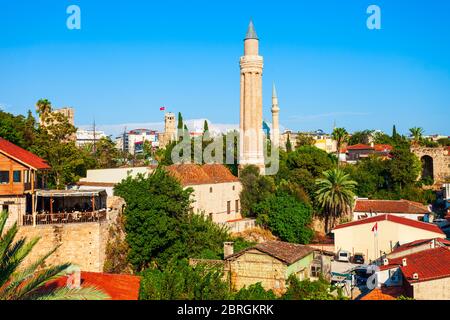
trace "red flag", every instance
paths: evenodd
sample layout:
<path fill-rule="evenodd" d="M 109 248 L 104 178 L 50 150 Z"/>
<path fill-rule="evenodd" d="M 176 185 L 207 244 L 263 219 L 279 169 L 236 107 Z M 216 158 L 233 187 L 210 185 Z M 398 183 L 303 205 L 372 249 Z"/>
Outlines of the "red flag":
<path fill-rule="evenodd" d="M 378 229 L 378 224 L 376 223 L 372 229 L 372 233 L 373 232 L 377 233 Z"/>
<path fill-rule="evenodd" d="M 166 108 L 165 107 L 161 107 L 160 110 L 161 111 L 165 111 Z"/>

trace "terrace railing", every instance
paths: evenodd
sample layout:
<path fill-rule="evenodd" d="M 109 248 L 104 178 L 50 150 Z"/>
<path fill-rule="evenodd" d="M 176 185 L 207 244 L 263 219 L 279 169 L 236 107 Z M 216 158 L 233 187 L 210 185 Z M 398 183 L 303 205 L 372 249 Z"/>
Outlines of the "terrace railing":
<path fill-rule="evenodd" d="M 87 223 L 98 222 L 106 220 L 107 216 L 107 212 L 106 209 L 104 210 L 89 212 L 60 213 L 51 214 L 47 213 L 40 213 L 36 215 L 36 225 L 66 224 L 81 223 Z M 23 226 L 33 226 L 33 215 L 23 215 Z"/>

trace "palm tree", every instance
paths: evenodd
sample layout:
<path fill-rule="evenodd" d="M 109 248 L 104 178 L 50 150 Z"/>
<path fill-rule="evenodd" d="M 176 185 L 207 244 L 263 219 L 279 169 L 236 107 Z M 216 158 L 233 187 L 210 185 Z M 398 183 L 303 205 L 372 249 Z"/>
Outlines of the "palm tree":
<path fill-rule="evenodd" d="M 334 169 L 323 172 L 324 177 L 316 180 L 317 191 L 316 192 L 318 202 L 320 206 L 324 211 L 325 221 L 325 230 L 327 234 L 330 229 L 330 225 L 334 227 L 336 219 L 340 217 L 345 213 L 353 206 L 355 195 L 356 182 L 350 179 L 350 176 L 340 169 Z"/>
<path fill-rule="evenodd" d="M 332 135 L 333 141 L 334 139 L 337 143 L 337 160 L 338 158 L 337 164 L 339 168 L 339 156 L 342 145 L 346 142 L 347 142 L 349 137 L 348 133 L 345 128 L 335 128 L 333 131 Z"/>
<path fill-rule="evenodd" d="M 56 251 L 57 247 L 26 268 L 22 268 L 21 265 L 24 260 L 38 242 L 40 238 L 35 238 L 28 242 L 23 238 L 13 241 L 18 231 L 17 223 L 8 230 L 4 231 L 8 215 L 6 212 L 0 212 L 0 300 L 101 300 L 109 298 L 104 292 L 92 287 L 86 287 L 78 289 L 70 289 L 66 287 L 58 288 L 45 287 L 46 284 L 66 274 L 70 264 L 64 264 L 47 268 L 43 268 L 43 264 L 48 257 Z"/>
<path fill-rule="evenodd" d="M 410 137 L 414 138 L 413 139 L 413 143 L 416 145 L 418 145 L 422 139 L 424 132 L 423 128 L 419 127 L 414 127 L 409 129 L 410 133 Z"/>

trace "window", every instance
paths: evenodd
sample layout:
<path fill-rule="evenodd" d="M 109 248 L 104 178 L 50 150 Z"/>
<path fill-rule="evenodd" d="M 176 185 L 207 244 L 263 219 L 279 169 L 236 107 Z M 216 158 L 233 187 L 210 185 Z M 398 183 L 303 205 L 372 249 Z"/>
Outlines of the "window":
<path fill-rule="evenodd" d="M 21 171 L 14 171 L 13 174 L 13 182 L 16 183 L 20 183 L 22 179 L 21 175 Z"/>
<path fill-rule="evenodd" d="M 233 185 L 232 190 L 235 191 L 235 186 L 234 187 Z"/>
<path fill-rule="evenodd" d="M 318 277 L 320 276 L 321 272 L 321 268 L 320 266 L 316 266 L 312 265 L 311 268 L 311 277 L 319 278 Z"/>
<path fill-rule="evenodd" d="M 227 214 L 231 214 L 231 201 L 228 201 L 227 204 Z"/>
<path fill-rule="evenodd" d="M 235 200 L 235 210 L 237 214 L 239 211 L 239 200 Z"/>
<path fill-rule="evenodd" d="M 9 211 L 9 205 L 2 205 L 2 211 L 8 213 Z"/>
<path fill-rule="evenodd" d="M 213 189 L 214 188 L 210 187 L 210 193 L 213 193 Z"/>
<path fill-rule="evenodd" d="M 0 171 L 0 184 L 9 184 L 10 180 L 9 173 L 9 171 Z"/>

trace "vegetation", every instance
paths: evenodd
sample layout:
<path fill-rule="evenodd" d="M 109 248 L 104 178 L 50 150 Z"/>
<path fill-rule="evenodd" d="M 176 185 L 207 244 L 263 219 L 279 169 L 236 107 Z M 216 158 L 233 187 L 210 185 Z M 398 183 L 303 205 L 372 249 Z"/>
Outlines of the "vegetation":
<path fill-rule="evenodd" d="M 237 300 L 256 300 L 260 301 L 269 300 L 276 300 L 277 298 L 275 294 L 272 290 L 267 290 L 267 291 L 262 287 L 261 283 L 257 283 L 252 285 L 248 287 L 249 288 L 245 287 L 241 289 L 236 293 L 235 292 L 234 299 Z"/>
<path fill-rule="evenodd" d="M 346 174 L 343 170 L 336 169 L 323 172 L 324 177 L 315 181 L 318 188 L 316 192 L 318 202 L 323 212 L 325 220 L 325 232 L 328 233 L 335 224 L 337 219 L 348 213 L 354 203 L 356 182 L 350 179 L 350 175 Z"/>
<path fill-rule="evenodd" d="M 348 141 L 349 146 L 350 145 L 365 144 L 369 144 L 370 142 L 370 140 L 373 134 L 373 131 L 371 130 L 365 130 L 363 131 L 357 131 L 352 134 Z"/>
<path fill-rule="evenodd" d="M 312 146 L 315 144 L 315 140 L 312 136 L 305 133 L 298 133 L 296 141 L 296 148 L 298 148 L 304 146 Z"/>
<path fill-rule="evenodd" d="M 287 242 L 304 244 L 308 244 L 314 235 L 309 226 L 312 219 L 312 209 L 310 205 L 299 201 L 294 197 L 284 192 L 278 192 L 275 194 L 271 195 L 255 206 L 254 209 L 257 214 L 257 223 L 262 226 L 269 229 L 274 235 Z"/>
<path fill-rule="evenodd" d="M 332 286 L 325 280 L 322 278 L 316 281 L 312 281 L 308 279 L 301 281 L 295 275 L 291 275 L 288 280 L 288 289 L 282 298 L 285 300 L 338 300 L 343 299 L 342 295 L 338 292 L 337 297 L 331 293 L 333 290 Z"/>
<path fill-rule="evenodd" d="M 0 212 L 0 300 L 100 300 L 109 298 L 106 294 L 92 287 L 87 287 L 76 289 L 70 289 L 66 287 L 59 288 L 51 286 L 46 286 L 49 282 L 58 278 L 66 274 L 70 264 L 65 264 L 49 267 L 45 267 L 45 261 L 55 252 L 57 248 L 54 249 L 38 259 L 25 268 L 22 268 L 24 261 L 38 242 L 40 238 L 35 238 L 28 242 L 25 238 L 15 239 L 18 231 L 17 223 L 8 230 L 4 230 L 8 216 L 7 212 Z"/>
<path fill-rule="evenodd" d="M 333 130 L 332 137 L 336 142 L 337 144 L 337 156 L 339 159 L 339 154 L 342 147 L 348 140 L 349 136 L 348 133 L 345 128 L 336 128 Z M 339 167 L 339 160 L 337 163 Z"/>

